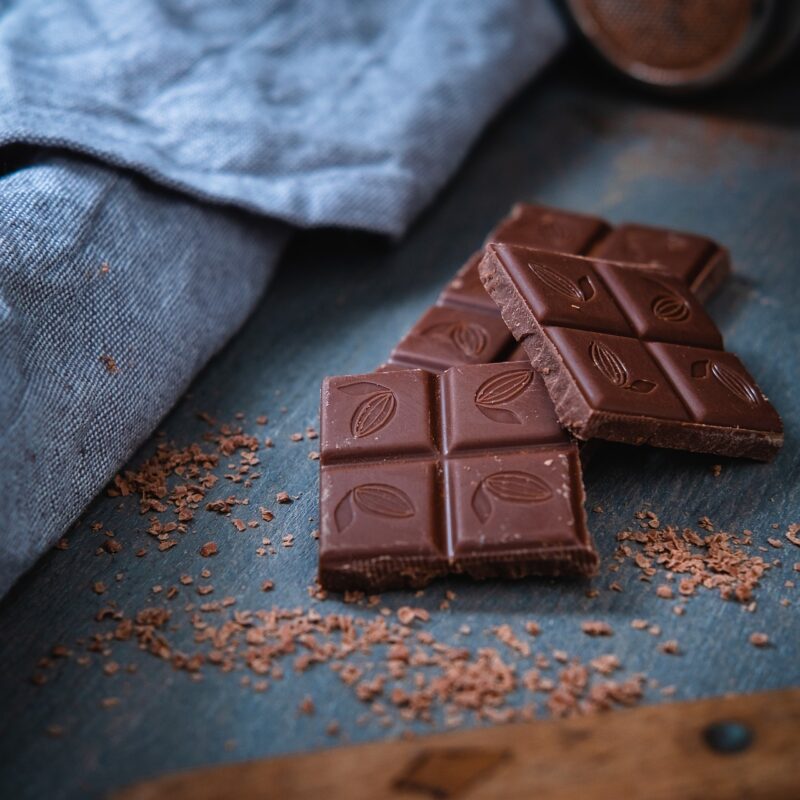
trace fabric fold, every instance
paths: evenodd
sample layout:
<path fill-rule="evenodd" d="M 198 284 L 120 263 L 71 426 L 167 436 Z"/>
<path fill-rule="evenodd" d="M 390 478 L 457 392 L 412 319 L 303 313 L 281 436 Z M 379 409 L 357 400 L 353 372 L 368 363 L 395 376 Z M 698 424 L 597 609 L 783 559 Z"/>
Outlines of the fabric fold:
<path fill-rule="evenodd" d="M 174 403 L 196 373 L 245 320 L 262 293 L 287 238 L 289 227 L 234 210 L 210 207 L 195 200 L 154 186 L 148 181 L 99 164 L 43 153 L 38 162 L 0 178 L 0 521 L 0 596 L 32 561 L 65 530 Z"/>
<path fill-rule="evenodd" d="M 0 12 L 0 145 L 20 141 L 71 149 L 138 171 L 165 185 L 207 200 L 235 205 L 300 225 L 340 225 L 399 235 L 452 173 L 490 117 L 558 51 L 565 35 L 549 1 L 501 0 L 474 3 L 422 0 L 384 0 L 377 2 L 281 0 L 222 3 L 205 0 L 84 0 L 10 0 Z"/>

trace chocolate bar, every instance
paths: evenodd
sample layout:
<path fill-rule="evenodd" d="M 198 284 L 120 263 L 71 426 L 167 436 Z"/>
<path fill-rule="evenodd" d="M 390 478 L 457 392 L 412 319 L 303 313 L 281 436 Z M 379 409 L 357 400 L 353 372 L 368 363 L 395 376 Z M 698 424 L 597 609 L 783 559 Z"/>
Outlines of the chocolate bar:
<path fill-rule="evenodd" d="M 479 267 L 483 284 L 500 308 L 508 328 L 525 349 L 536 371 L 542 374 L 560 422 L 579 439 L 596 438 L 766 460 L 771 459 L 783 443 L 782 420 L 736 356 L 724 350 L 721 334 L 690 290 L 670 273 L 621 265 L 598 260 L 500 244 L 489 245 Z"/>
<path fill-rule="evenodd" d="M 486 243 L 502 243 L 571 254 L 585 255 L 667 271 L 683 283 L 701 300 L 707 300 L 730 273 L 730 257 L 727 250 L 708 238 L 691 233 L 632 223 L 624 223 L 614 227 L 597 218 L 574 214 L 520 202 L 488 237 Z"/>
<path fill-rule="evenodd" d="M 420 586 L 445 573 L 465 573 L 477 578 L 570 575 L 590 575 L 596 571 L 598 559 L 587 528 L 580 463 L 576 445 L 567 437 L 558 422 L 543 383 L 527 363 L 458 366 L 438 375 L 422 370 L 403 370 L 324 379 L 321 398 L 320 581 L 325 588 L 376 591 L 404 586 Z"/>
<path fill-rule="evenodd" d="M 599 253 L 605 258 L 636 262 L 644 269 L 667 269 L 699 296 L 708 296 L 729 272 L 730 264 L 727 251 L 704 237 L 637 225 L 622 225 L 614 230 L 600 218 L 527 204 L 517 204 L 512 211 L 487 237 L 487 243 L 500 242 L 572 254 Z M 392 369 L 412 367 L 441 371 L 453 365 L 516 360 L 526 357 L 516 347 L 493 302 L 481 284 L 478 268 L 482 253 L 475 253 L 442 292 L 434 305 L 426 312 L 393 350 L 384 368 Z"/>

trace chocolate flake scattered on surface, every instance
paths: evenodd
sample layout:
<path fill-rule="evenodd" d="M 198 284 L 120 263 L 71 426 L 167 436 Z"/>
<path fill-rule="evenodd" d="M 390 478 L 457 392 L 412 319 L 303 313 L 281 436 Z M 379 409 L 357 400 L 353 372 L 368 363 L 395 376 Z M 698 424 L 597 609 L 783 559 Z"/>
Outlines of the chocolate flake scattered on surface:
<path fill-rule="evenodd" d="M 218 553 L 218 547 L 216 543 L 212 541 L 210 541 L 201 546 L 199 550 L 200 555 L 205 558 L 213 556 Z"/>
<path fill-rule="evenodd" d="M 788 526 L 786 534 L 786 539 L 796 546 L 800 547 L 800 523 L 793 523 Z"/>
<path fill-rule="evenodd" d="M 242 609 L 231 595 L 221 600 L 166 604 L 179 590 L 168 582 L 192 585 L 191 574 L 160 576 L 168 590 L 158 598 L 191 626 L 191 645 L 178 647 L 180 623 L 167 608 L 146 607 L 130 616 L 110 602 L 95 615 L 99 630 L 74 649 L 87 651 L 73 656 L 66 645 L 56 645 L 30 678 L 37 685 L 46 685 L 54 659 L 63 658 L 68 668 L 96 665 L 109 677 L 135 668 L 110 659 L 111 645 L 139 647 L 198 680 L 209 668 L 232 674 L 249 692 L 271 695 L 270 685 L 286 675 L 318 668 L 331 669 L 338 677 L 337 683 L 365 705 L 365 718 L 387 727 L 400 722 L 442 720 L 447 727 L 463 724 L 469 714 L 477 720 L 497 723 L 534 718 L 533 704 L 519 699 L 519 692 L 543 694 L 545 710 L 555 717 L 582 715 L 640 702 L 647 678 L 637 674 L 616 681 L 603 679 L 623 669 L 618 655 L 607 653 L 583 663 L 560 649 L 535 653 L 536 641 L 519 636 L 507 622 L 488 630 L 502 646 L 468 648 L 471 626 L 460 624 L 455 645 L 437 639 L 433 632 L 419 625 L 432 619 L 429 611 L 404 604 L 393 614 L 377 597 L 354 592 L 343 599 L 355 605 L 352 616 L 341 603 L 334 613 L 322 614 L 314 602 L 309 610 L 265 605 L 252 610 Z M 231 518 L 237 506 L 249 505 L 247 497 L 207 498 L 223 468 L 229 470 L 229 481 L 246 485 L 258 460 L 259 439 L 203 416 L 212 429 L 204 436 L 206 444 L 179 448 L 163 443 L 136 469 L 119 473 L 107 490 L 111 497 L 132 497 L 146 517 L 147 532 L 164 550 L 176 546 L 198 510 L 228 516 L 238 531 L 255 525 Z M 652 510 L 636 513 L 639 529 L 619 533 L 615 567 L 631 561 L 646 580 L 665 580 L 658 588 L 681 594 L 681 604 L 673 607 L 675 615 L 701 589 L 717 590 L 723 598 L 740 600 L 747 609 L 754 610 L 752 594 L 771 564 L 744 549 L 752 544 L 750 531 L 737 536 L 717 530 L 706 516 L 699 522 L 706 534 L 664 526 Z M 580 626 L 590 636 L 607 636 L 614 632 L 606 622 L 588 621 Z M 91 529 L 104 537 L 102 549 L 116 554 L 117 540 L 97 521 Z M 661 627 L 635 618 L 630 627 L 661 636 Z M 513 619 L 531 638 L 541 635 L 538 623 Z M 800 524 L 792 524 L 785 535 L 790 543 L 800 545 Z M 676 640 L 658 643 L 661 653 L 680 654 Z M 328 595 L 317 584 L 308 588 L 313 600 L 324 601 Z M 301 714 L 313 714 L 314 702 L 308 695 L 298 707 Z M 751 634 L 752 646 L 768 646 L 767 633 Z M 261 522 L 271 522 L 275 516 L 265 506 L 258 506 Z M 130 542 L 123 553 L 143 555 L 148 551 Z M 215 592 L 207 583 L 195 588 L 201 597 Z M 271 579 L 255 583 L 266 593 L 275 587 Z M 117 705 L 118 697 L 99 700 L 104 709 Z M 263 539 L 263 554 L 276 552 L 267 537 Z M 276 502 L 292 502 L 288 492 L 278 492 Z M 213 541 L 198 549 L 188 548 L 183 555 L 202 553 Z M 281 533 L 281 543 L 293 542 L 293 535 Z M 318 434 L 309 426 L 305 438 L 316 439 Z M 456 596 L 447 592 L 442 603 L 448 605 Z M 585 595 L 596 598 L 600 591 L 590 588 Z M 240 548 L 250 537 L 236 538 Z M 207 580 L 212 572 L 203 568 L 202 577 Z M 663 687 L 664 697 L 675 687 Z M 619 582 L 608 587 L 619 592 Z"/>
<path fill-rule="evenodd" d="M 675 640 L 668 640 L 663 642 L 658 645 L 658 649 L 663 653 L 673 655 L 680 655 L 680 650 L 678 642 Z"/>
<path fill-rule="evenodd" d="M 768 537 L 767 542 L 774 548 L 779 549 L 783 547 L 783 542 L 779 539 L 775 537 Z"/>
<path fill-rule="evenodd" d="M 307 694 L 300 703 L 298 709 L 301 714 L 308 715 L 313 715 L 315 711 L 315 706 L 312 698 Z"/>
<path fill-rule="evenodd" d="M 114 374 L 118 372 L 118 367 L 116 361 L 113 356 L 107 355 L 102 355 L 98 358 L 109 374 Z"/>
<path fill-rule="evenodd" d="M 586 634 L 590 636 L 609 636 L 613 635 L 613 629 L 609 623 L 602 621 L 586 621 L 581 624 L 581 630 Z"/>
<path fill-rule="evenodd" d="M 651 580 L 660 569 L 686 577 L 679 582 L 679 593 L 688 597 L 697 588 L 717 590 L 723 599 L 734 599 L 744 603 L 750 602 L 761 578 L 772 567 L 760 556 L 754 556 L 742 548 L 751 542 L 746 532 L 739 538 L 728 532 L 718 531 L 702 535 L 687 528 L 680 532 L 676 527 L 667 526 L 656 530 L 624 531 L 616 535 L 619 543 L 615 555 L 617 562 L 633 561 L 640 570 L 642 579 Z M 658 596 L 667 597 L 667 591 L 672 595 L 671 586 L 656 589 Z"/>

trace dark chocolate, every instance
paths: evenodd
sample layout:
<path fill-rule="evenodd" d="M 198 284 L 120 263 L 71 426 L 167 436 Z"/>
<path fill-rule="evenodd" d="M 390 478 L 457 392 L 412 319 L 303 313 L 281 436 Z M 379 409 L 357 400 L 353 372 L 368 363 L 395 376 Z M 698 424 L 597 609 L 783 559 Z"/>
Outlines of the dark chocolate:
<path fill-rule="evenodd" d="M 671 274 L 587 258 L 498 244 L 488 246 L 480 267 L 482 282 L 501 310 L 510 331 L 522 345 L 537 372 L 542 374 L 561 423 L 579 439 L 597 438 L 765 460 L 771 459 L 783 443 L 782 420 L 737 357 L 724 351 L 721 334 L 691 291 Z"/>
<path fill-rule="evenodd" d="M 544 385 L 528 364 L 513 363 L 455 367 L 438 376 L 422 370 L 403 370 L 324 379 L 321 404 L 320 581 L 325 588 L 376 591 L 404 586 L 420 586 L 445 573 L 465 573 L 478 578 L 538 575 L 591 575 L 599 563 L 587 527 L 578 449 L 560 427 Z"/>
<path fill-rule="evenodd" d="M 534 205 L 521 203 L 487 236 L 486 243 L 504 243 L 570 254 L 603 253 L 604 258 L 637 263 L 645 270 L 667 270 L 699 296 L 708 297 L 731 269 L 727 252 L 709 239 L 681 232 L 629 224 L 613 229 L 601 218 Z M 483 253 L 475 253 L 440 294 L 434 306 L 428 309 L 392 352 L 386 366 L 391 369 L 413 367 L 436 371 L 460 364 L 517 360 L 521 356 L 499 315 L 498 309 L 483 287 L 477 269 Z"/>
<path fill-rule="evenodd" d="M 595 257 L 653 267 L 667 271 L 680 280 L 701 300 L 707 300 L 730 273 L 730 259 L 728 251 L 711 240 L 698 235 L 635 224 L 623 224 L 618 226 L 589 250 L 588 254 Z"/>

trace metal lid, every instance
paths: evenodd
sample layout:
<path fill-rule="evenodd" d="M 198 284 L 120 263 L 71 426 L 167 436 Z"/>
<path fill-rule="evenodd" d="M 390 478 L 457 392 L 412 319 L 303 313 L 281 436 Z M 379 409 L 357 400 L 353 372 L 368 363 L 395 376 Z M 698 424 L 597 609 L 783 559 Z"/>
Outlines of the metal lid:
<path fill-rule="evenodd" d="M 800 34 L 800 3 L 771 0 L 565 0 L 566 7 L 581 32 L 599 54 L 619 71 L 641 83 L 669 90 L 693 90 L 709 88 L 734 79 L 755 74 L 774 62 L 797 42 Z"/>

